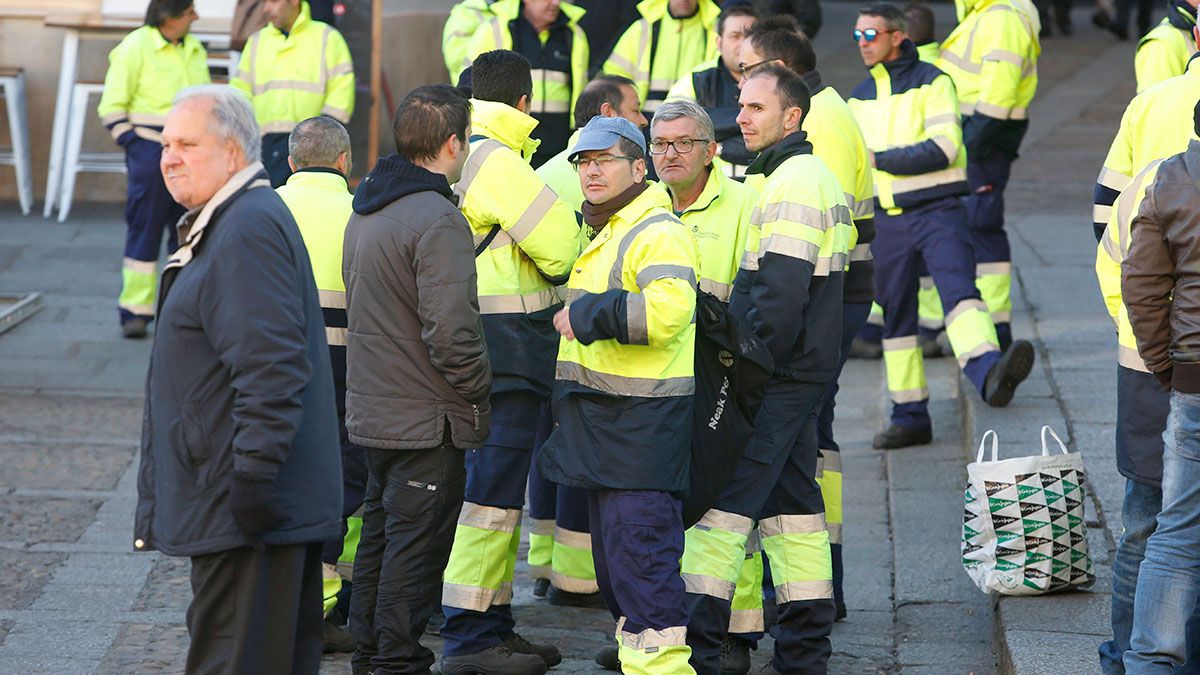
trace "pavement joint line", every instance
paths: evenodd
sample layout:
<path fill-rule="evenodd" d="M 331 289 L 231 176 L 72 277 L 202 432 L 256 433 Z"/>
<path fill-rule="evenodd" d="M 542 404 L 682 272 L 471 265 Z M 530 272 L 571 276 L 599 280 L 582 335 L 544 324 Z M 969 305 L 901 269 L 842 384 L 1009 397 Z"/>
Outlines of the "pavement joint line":
<path fill-rule="evenodd" d="M 68 445 L 119 446 L 124 447 L 140 445 L 140 439 L 134 438 L 94 437 L 54 437 L 0 434 L 0 443 L 20 443 L 36 445 Z"/>
<path fill-rule="evenodd" d="M 125 499 L 129 496 L 115 490 L 107 490 L 101 491 L 81 489 L 67 490 L 48 488 L 17 488 L 6 494 L 16 497 L 39 497 L 65 499 L 106 499 L 118 498 Z"/>
<path fill-rule="evenodd" d="M 0 620 L 11 620 L 33 624 L 53 622 L 55 624 L 108 625 L 121 623 L 162 624 L 180 625 L 186 623 L 185 611 L 153 610 L 88 611 L 72 610 L 30 610 L 0 610 Z M 6 640 L 0 648 L 0 660 L 9 655 L 10 641 Z M 9 633 L 9 639 L 18 631 L 15 625 Z M 94 660 L 102 659 L 102 655 Z"/>

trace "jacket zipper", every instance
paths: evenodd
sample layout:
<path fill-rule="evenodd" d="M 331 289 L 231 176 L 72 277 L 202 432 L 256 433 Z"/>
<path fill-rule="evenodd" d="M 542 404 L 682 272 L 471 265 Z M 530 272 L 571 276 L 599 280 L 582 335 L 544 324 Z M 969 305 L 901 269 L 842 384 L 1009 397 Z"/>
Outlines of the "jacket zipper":
<path fill-rule="evenodd" d="M 474 430 L 478 431 L 480 428 L 480 417 L 478 405 L 472 405 L 472 408 L 474 420 Z"/>

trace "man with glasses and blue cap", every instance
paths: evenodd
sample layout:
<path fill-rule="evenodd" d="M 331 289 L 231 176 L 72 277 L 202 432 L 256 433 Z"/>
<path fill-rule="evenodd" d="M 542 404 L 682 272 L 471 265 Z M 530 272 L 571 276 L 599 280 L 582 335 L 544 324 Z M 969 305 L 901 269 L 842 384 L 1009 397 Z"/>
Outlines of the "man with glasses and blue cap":
<path fill-rule="evenodd" d="M 646 144 L 641 130 L 624 118 L 595 117 L 584 128 L 568 159 L 577 169 L 585 198 L 582 213 L 592 239 L 574 264 L 566 289 L 567 306 L 554 315 L 554 324 L 561 336 L 553 398 L 555 425 L 536 460 L 542 475 L 557 484 L 587 489 L 595 571 L 600 591 L 615 619 L 620 661 L 627 672 L 658 674 L 693 673 L 687 641 L 687 604 L 680 566 L 685 541 L 680 494 L 688 487 L 693 407 L 696 285 L 699 265 L 697 246 L 683 224 L 672 213 L 672 199 L 662 186 L 646 182 Z"/>

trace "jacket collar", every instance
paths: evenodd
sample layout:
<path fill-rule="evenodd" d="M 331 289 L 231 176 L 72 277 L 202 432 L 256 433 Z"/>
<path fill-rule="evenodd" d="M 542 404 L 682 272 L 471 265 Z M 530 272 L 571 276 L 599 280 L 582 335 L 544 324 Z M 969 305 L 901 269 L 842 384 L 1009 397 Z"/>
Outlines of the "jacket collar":
<path fill-rule="evenodd" d="M 715 166 L 710 166 L 708 170 L 709 174 L 704 187 L 697 199 L 690 205 L 684 209 L 683 213 L 698 211 L 708 208 L 721 194 L 724 188 L 724 180 L 732 180 L 726 178 L 724 172 Z"/>
<path fill-rule="evenodd" d="M 290 43 L 293 36 L 305 29 L 307 25 L 314 22 L 311 15 L 311 10 L 307 2 L 302 0 L 300 4 L 300 11 L 290 30 L 286 35 L 272 24 L 268 22 L 265 30 L 272 32 Z"/>
<path fill-rule="evenodd" d="M 489 11 L 506 23 L 522 17 L 522 0 L 497 0 L 485 11 Z M 577 25 L 579 20 L 587 13 L 585 9 L 563 1 L 560 5 L 560 15 L 550 29 L 552 30 L 559 27 L 568 25 L 572 26 Z"/>
<path fill-rule="evenodd" d="M 819 71 L 814 69 L 800 76 L 802 80 L 807 87 L 811 95 L 815 95 L 827 86 L 822 81 Z"/>
<path fill-rule="evenodd" d="M 768 177 L 788 159 L 797 155 L 812 154 L 812 144 L 807 141 L 807 133 L 802 130 L 798 130 L 769 147 L 760 153 L 747 169 L 746 174 L 761 173 Z"/>
<path fill-rule="evenodd" d="M 891 77 L 893 78 L 912 69 L 919 61 L 919 56 L 915 45 L 910 39 L 905 39 L 901 44 L 899 57 L 893 61 L 878 63 L 870 69 L 873 74 L 879 69 L 886 70 Z"/>
<path fill-rule="evenodd" d="M 670 196 L 665 187 L 659 182 L 648 181 L 649 185 L 644 191 L 628 204 L 614 214 L 610 220 L 606 229 L 611 229 L 618 226 L 622 223 L 633 225 L 644 219 L 646 213 L 655 208 L 661 208 L 671 213 L 672 204 Z"/>
<path fill-rule="evenodd" d="M 165 48 L 177 45 L 165 38 L 157 27 L 151 26 L 145 26 L 156 51 L 160 51 Z M 198 40 L 190 33 L 186 33 L 178 43 L 178 47 L 187 51 L 192 51 L 200 47 Z"/>
<path fill-rule="evenodd" d="M 527 158 L 531 156 L 540 144 L 539 140 L 532 139 L 530 135 L 539 123 L 536 119 L 506 104 L 475 99 L 471 99 L 472 107 L 472 132 L 498 141 Z"/>
<path fill-rule="evenodd" d="M 321 189 L 341 193 L 349 193 L 348 182 L 343 174 L 335 169 L 324 167 L 306 167 L 298 170 L 288 178 L 286 185 Z"/>
<path fill-rule="evenodd" d="M 170 257 L 163 268 L 164 272 L 169 269 L 182 267 L 190 263 L 215 212 L 244 190 L 260 187 L 271 187 L 262 162 L 254 162 L 233 175 L 204 205 L 191 209 L 181 217 L 177 225 L 178 238 L 182 245 Z"/>
<path fill-rule="evenodd" d="M 1196 25 L 1196 20 L 1197 10 L 1190 5 L 1186 0 L 1172 0 L 1168 9 L 1167 18 L 1171 25 L 1178 29 L 1185 31 L 1190 35 L 1193 27 Z"/>
<path fill-rule="evenodd" d="M 715 32 L 715 26 L 721 10 L 710 0 L 699 0 L 697 14 L 685 19 L 675 19 L 671 17 L 668 10 L 669 0 L 643 0 L 637 4 L 637 10 L 642 17 L 650 23 L 654 23 L 665 18 L 669 18 L 673 21 L 684 21 L 699 18 L 703 26 L 710 32 Z"/>

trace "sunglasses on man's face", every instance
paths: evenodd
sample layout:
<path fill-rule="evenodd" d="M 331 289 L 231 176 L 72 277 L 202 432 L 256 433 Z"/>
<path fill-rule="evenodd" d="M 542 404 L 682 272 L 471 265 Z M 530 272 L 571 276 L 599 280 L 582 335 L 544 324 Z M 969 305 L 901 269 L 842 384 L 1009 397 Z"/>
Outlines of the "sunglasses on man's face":
<path fill-rule="evenodd" d="M 867 43 L 874 42 L 881 34 L 892 32 L 891 30 L 879 30 L 872 28 L 862 30 L 855 29 L 853 32 L 853 40 L 856 44 L 865 39 Z"/>

